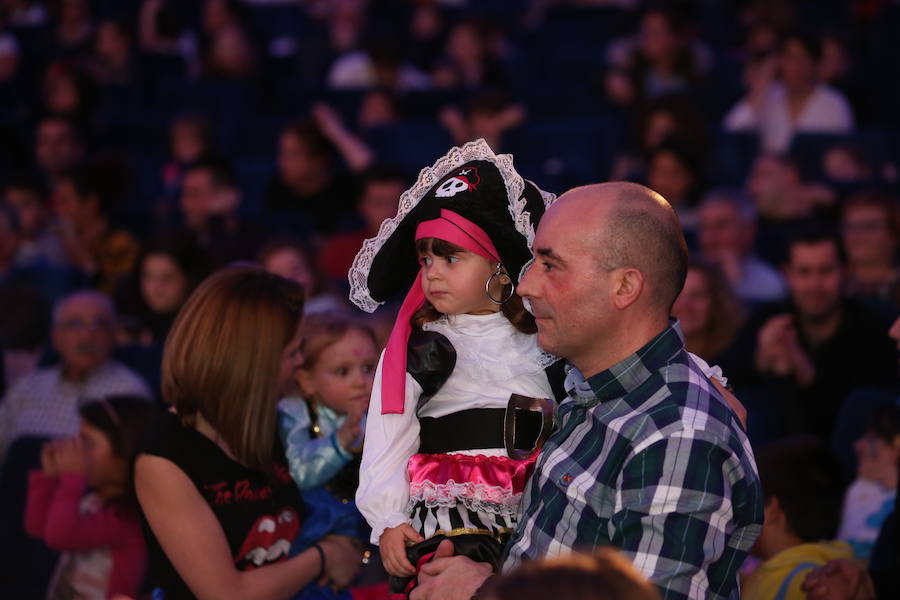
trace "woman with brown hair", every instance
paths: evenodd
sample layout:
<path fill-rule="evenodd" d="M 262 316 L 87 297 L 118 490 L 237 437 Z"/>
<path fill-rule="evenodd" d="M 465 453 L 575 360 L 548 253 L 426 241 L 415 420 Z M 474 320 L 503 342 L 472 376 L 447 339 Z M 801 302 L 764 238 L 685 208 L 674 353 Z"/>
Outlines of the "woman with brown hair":
<path fill-rule="evenodd" d="M 723 273 L 716 265 L 697 259 L 691 259 L 685 283 L 681 293 L 673 306 L 672 313 L 679 319 L 685 339 L 686 349 L 711 363 L 717 362 L 721 354 L 732 344 L 743 322 L 745 309 L 735 295 Z"/>
<path fill-rule="evenodd" d="M 299 285 L 254 267 L 233 267 L 219 271 L 200 285 L 181 310 L 166 341 L 162 366 L 163 396 L 174 408 L 163 419 L 158 433 L 138 458 L 135 467 L 135 488 L 143 513 L 153 578 L 166 598 L 288 598 L 309 583 L 326 578 L 339 588 L 348 585 L 360 564 L 360 554 L 352 541 L 330 535 L 295 557 L 287 558 L 291 543 L 302 528 L 304 510 L 300 497 L 288 474 L 276 433 L 276 403 L 286 393 L 303 359 L 300 350 L 303 291 Z"/>

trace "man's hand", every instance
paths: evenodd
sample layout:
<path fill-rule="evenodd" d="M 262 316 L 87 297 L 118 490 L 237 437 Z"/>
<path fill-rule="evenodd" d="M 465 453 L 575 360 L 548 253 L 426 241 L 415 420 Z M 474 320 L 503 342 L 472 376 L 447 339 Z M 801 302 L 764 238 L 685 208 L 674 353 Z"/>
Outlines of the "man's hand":
<path fill-rule="evenodd" d="M 874 600 L 875 596 L 873 584 L 867 572 L 862 566 L 844 559 L 834 559 L 823 566 L 808 573 L 800 588 L 807 594 L 808 600 Z"/>
<path fill-rule="evenodd" d="M 396 527 L 386 528 L 379 538 L 379 544 L 384 566 L 388 573 L 396 577 L 410 577 L 416 574 L 415 568 L 408 559 L 406 553 L 406 540 L 416 543 L 424 541 L 421 535 L 408 524 L 404 523 Z"/>
<path fill-rule="evenodd" d="M 463 556 L 455 556 L 452 541 L 448 539 L 441 542 L 431 561 L 422 566 L 418 578 L 418 584 L 410 595 L 410 600 L 469 600 L 477 592 L 492 573 L 492 567 L 486 563 L 480 563 Z"/>

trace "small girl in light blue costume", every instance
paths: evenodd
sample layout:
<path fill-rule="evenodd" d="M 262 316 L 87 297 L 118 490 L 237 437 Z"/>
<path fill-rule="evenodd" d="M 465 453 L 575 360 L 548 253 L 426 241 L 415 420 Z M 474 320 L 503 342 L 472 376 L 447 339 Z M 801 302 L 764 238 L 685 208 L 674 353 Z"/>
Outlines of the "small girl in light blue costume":
<path fill-rule="evenodd" d="M 341 534 L 365 542 L 371 534 L 354 501 L 358 480 L 364 415 L 368 407 L 378 352 L 373 332 L 366 326 L 343 315 L 324 313 L 306 316 L 302 349 L 304 363 L 296 378 L 301 395 L 282 399 L 279 405 L 279 431 L 285 448 L 290 474 L 300 490 L 307 509 L 307 517 L 292 549 L 292 555 L 301 552 L 326 535 Z M 349 592 L 336 593 L 329 588 L 310 583 L 295 599 L 350 599 Z"/>

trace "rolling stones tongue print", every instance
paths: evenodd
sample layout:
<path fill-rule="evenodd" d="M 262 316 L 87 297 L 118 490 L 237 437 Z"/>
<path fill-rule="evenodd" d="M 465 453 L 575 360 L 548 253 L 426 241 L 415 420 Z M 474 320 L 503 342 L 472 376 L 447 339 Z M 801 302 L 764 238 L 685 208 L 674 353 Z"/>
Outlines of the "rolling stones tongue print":
<path fill-rule="evenodd" d="M 294 509 L 288 507 L 279 511 L 276 516 L 264 515 L 257 519 L 234 560 L 237 567 L 243 570 L 249 570 L 287 558 L 292 542 L 299 532 L 300 526 L 300 518 Z"/>

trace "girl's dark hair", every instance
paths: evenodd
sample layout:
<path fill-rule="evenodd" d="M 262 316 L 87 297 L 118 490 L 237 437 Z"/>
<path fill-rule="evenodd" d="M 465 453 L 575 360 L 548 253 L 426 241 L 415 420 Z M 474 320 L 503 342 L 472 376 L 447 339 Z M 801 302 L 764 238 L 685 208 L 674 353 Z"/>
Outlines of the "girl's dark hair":
<path fill-rule="evenodd" d="M 532 334 L 537 332 L 536 324 L 533 316 L 525 308 L 521 297 L 514 292 L 509 300 L 501 305 L 501 311 L 515 328 L 522 333 Z M 425 238 L 416 240 L 417 253 L 431 252 L 435 255 L 441 257 L 447 257 L 467 250 L 451 243 L 437 238 Z M 424 306 L 414 313 L 411 319 L 412 327 L 420 328 L 426 323 L 438 320 L 443 315 L 430 304 L 426 302 Z"/>
<path fill-rule="evenodd" d="M 128 468 L 128 485 L 122 502 L 133 502 L 135 497 L 133 486 L 133 469 L 134 461 L 140 448 L 154 425 L 159 412 L 156 406 L 143 397 L 128 395 L 117 395 L 98 400 L 91 400 L 79 408 L 79 415 L 84 421 L 101 431 L 109 441 L 113 453 L 124 461 Z"/>

